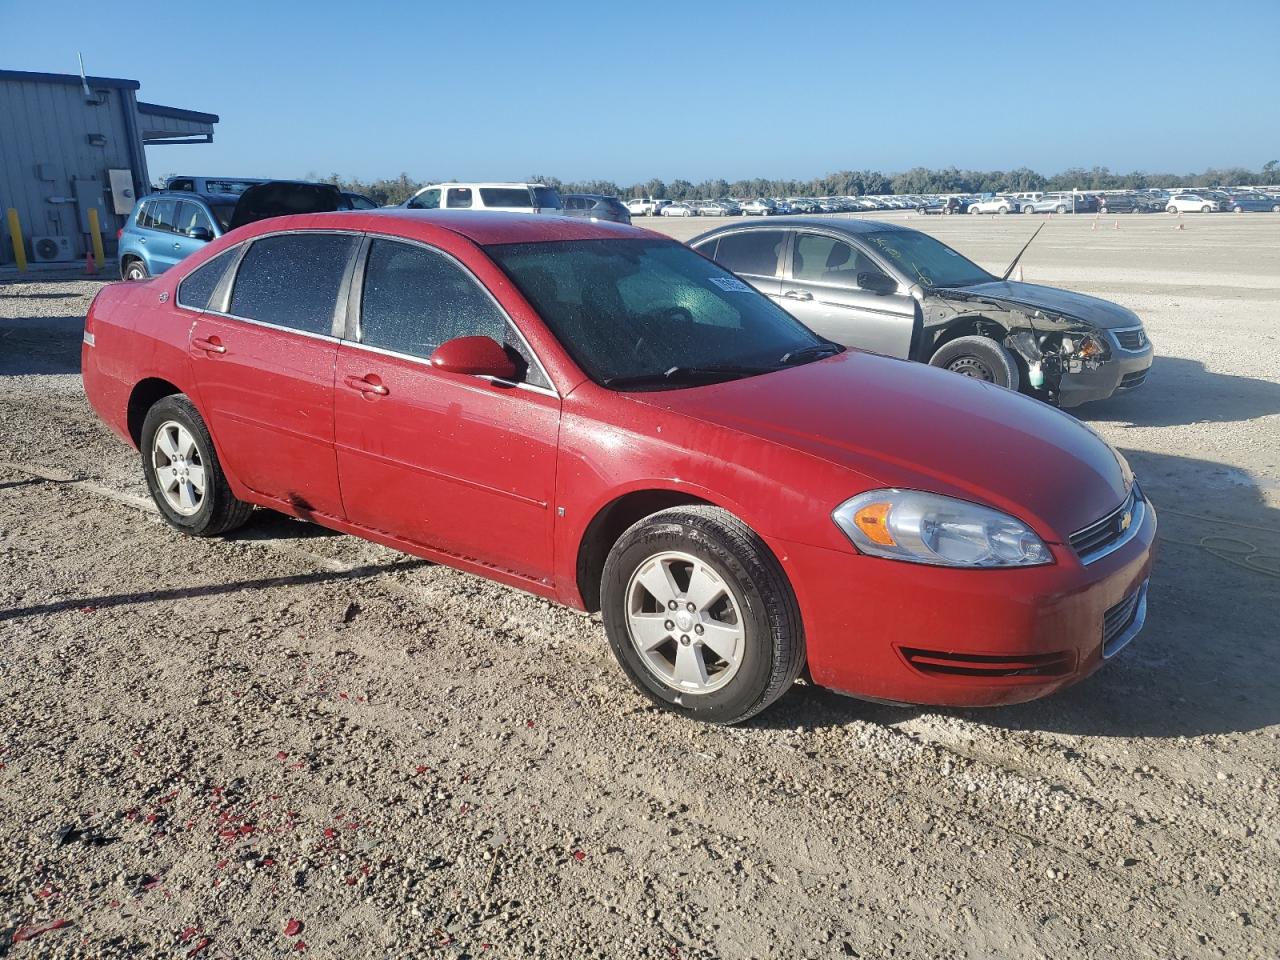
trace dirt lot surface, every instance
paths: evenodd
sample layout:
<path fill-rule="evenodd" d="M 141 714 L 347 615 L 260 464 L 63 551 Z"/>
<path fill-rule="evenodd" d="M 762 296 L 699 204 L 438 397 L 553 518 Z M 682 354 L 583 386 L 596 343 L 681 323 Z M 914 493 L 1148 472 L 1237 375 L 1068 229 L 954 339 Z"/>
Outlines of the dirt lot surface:
<path fill-rule="evenodd" d="M 901 709 L 867 704 L 799 685 L 773 709 L 741 729 L 698 727 L 652 710 L 616 668 L 598 622 L 502 587 L 265 512 L 229 541 L 183 540 L 148 510 L 136 454 L 117 443 L 89 412 L 78 378 L 80 323 L 98 282 L 44 280 L 0 285 L 0 957 L 563 957 L 1276 958 L 1280 947 L 1280 217 L 1172 217 L 1055 218 L 1025 258 L 1026 278 L 1116 299 L 1144 317 L 1159 354 L 1151 379 L 1138 393 L 1077 411 L 1128 455 L 1160 512 L 1162 539 L 1146 632 L 1095 677 L 1042 703 L 988 711 Z M 988 267 L 1001 269 L 1033 227 L 1032 217 L 895 217 L 937 234 Z M 713 221 L 639 221 L 687 238 Z"/>

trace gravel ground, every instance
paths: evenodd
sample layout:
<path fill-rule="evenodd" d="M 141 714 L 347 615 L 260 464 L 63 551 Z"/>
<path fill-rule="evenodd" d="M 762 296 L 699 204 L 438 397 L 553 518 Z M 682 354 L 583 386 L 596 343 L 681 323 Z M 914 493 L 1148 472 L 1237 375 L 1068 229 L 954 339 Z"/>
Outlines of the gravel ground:
<path fill-rule="evenodd" d="M 1184 218 L 1055 218 L 1025 258 L 1026 277 L 1116 299 L 1144 316 L 1160 357 L 1142 391 L 1077 411 L 1128 455 L 1161 512 L 1162 538 L 1146 632 L 1092 679 L 1040 703 L 983 711 L 884 708 L 801 685 L 758 720 L 734 730 L 695 726 L 651 709 L 615 668 L 598 622 L 515 591 L 265 512 L 229 541 L 183 540 L 148 510 L 135 453 L 117 443 L 88 411 L 78 377 L 80 322 L 98 281 L 45 279 L 0 287 L 0 957 L 502 957 L 803 958 L 1276 957 L 1280 951 L 1280 584 L 1280 228 L 1269 214 Z M 988 267 L 1003 268 L 1039 218 L 895 217 L 943 237 Z M 639 221 L 687 237 L 713 221 Z"/>

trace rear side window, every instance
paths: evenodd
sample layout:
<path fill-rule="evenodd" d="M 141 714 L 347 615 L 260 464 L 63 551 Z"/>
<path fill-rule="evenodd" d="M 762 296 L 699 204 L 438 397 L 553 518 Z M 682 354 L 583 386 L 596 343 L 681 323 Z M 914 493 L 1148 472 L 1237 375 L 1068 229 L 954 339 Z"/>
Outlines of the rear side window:
<path fill-rule="evenodd" d="M 266 237 L 253 242 L 239 265 L 229 308 L 232 315 L 314 334 L 331 335 L 338 295 L 356 240 L 350 235 L 319 233 L 298 233 Z"/>
<path fill-rule="evenodd" d="M 483 188 L 479 190 L 484 207 L 500 207 L 533 208 L 533 199 L 529 190 L 525 188 Z M 452 207 L 452 190 L 450 203 Z"/>
<path fill-rule="evenodd" d="M 759 231 L 746 231 L 721 237 L 716 255 L 716 263 L 737 274 L 772 277 L 777 273 L 779 252 L 785 237 L 784 231 L 763 230 Z"/>
<path fill-rule="evenodd" d="M 469 188 L 449 188 L 447 192 L 447 199 L 446 206 L 449 208 L 470 208 L 472 205 L 472 190 Z"/>
<path fill-rule="evenodd" d="M 173 232 L 175 228 L 177 201 L 170 199 L 149 201 L 139 219 L 139 225 L 145 228 Z"/>
<path fill-rule="evenodd" d="M 239 249 L 235 247 L 223 252 L 194 271 L 181 282 L 178 289 L 177 300 L 179 306 L 199 310 L 208 310 L 211 297 Z"/>

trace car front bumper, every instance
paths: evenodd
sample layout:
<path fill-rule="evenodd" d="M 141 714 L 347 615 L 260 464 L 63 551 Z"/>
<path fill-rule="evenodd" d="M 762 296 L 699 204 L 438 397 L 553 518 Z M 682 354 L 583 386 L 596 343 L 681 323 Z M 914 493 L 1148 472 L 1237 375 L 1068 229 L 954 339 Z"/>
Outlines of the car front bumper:
<path fill-rule="evenodd" d="M 1127 392 L 1137 388 L 1144 383 L 1153 361 L 1154 353 L 1151 343 L 1147 342 L 1141 350 L 1131 351 L 1113 346 L 1111 359 L 1104 362 L 1096 368 L 1064 373 L 1059 384 L 1059 405 L 1064 408 L 1071 408 L 1090 401 L 1106 399 L 1114 394 Z"/>
<path fill-rule="evenodd" d="M 1138 529 L 1122 547 L 1085 566 L 1067 545 L 1050 545 L 1056 562 L 1039 567 L 977 570 L 936 567 L 870 557 L 856 553 L 784 542 L 770 542 L 787 571 L 801 609 L 809 668 L 815 683 L 851 695 L 879 701 L 952 706 L 987 706 L 1021 702 L 1042 697 L 1089 675 L 1137 635 L 1146 617 L 1147 584 L 1153 557 L 1157 520 L 1148 502 Z"/>

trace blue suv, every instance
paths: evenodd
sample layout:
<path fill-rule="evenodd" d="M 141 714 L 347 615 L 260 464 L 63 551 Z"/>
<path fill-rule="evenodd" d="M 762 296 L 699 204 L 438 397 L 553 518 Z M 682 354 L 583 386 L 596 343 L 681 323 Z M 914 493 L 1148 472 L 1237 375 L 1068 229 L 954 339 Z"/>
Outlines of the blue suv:
<path fill-rule="evenodd" d="M 193 194 L 185 191 L 171 192 L 166 191 L 149 195 L 138 202 L 118 236 L 118 256 L 121 275 L 125 280 L 141 280 L 160 274 L 228 230 L 238 199 L 236 195 Z"/>

